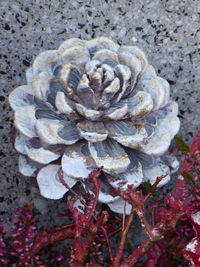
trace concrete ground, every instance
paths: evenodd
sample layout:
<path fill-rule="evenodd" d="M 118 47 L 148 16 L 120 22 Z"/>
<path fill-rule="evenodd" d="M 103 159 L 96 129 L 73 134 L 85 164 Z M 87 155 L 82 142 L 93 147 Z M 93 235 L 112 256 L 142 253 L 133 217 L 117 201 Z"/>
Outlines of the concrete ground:
<path fill-rule="evenodd" d="M 32 180 L 19 174 L 17 165 L 18 155 L 13 148 L 9 138 L 12 134 L 11 129 L 13 125 L 13 114 L 7 100 L 9 94 L 15 87 L 25 84 L 25 71 L 39 53 L 48 49 L 56 49 L 63 40 L 73 37 L 78 37 L 84 39 L 90 39 L 97 36 L 107 36 L 121 44 L 137 45 L 146 53 L 150 62 L 160 76 L 168 80 L 171 86 L 171 97 L 179 103 L 179 116 L 182 122 L 180 133 L 184 139 L 190 143 L 197 133 L 200 120 L 200 66 L 200 4 L 199 0 L 110 0 L 71 0 L 67 1 L 61 0 L 0 0 L 0 117 L 0 138 L 1 142 L 0 149 L 0 216 L 5 216 L 7 224 L 16 206 L 21 205 L 24 201 L 33 203 L 34 207 L 38 208 L 41 214 L 41 222 L 47 222 L 58 223 L 58 219 L 55 215 L 55 210 L 62 209 L 65 205 L 62 200 L 58 201 L 47 200 L 41 197 Z M 171 190 L 172 186 L 170 184 L 166 190 Z"/>

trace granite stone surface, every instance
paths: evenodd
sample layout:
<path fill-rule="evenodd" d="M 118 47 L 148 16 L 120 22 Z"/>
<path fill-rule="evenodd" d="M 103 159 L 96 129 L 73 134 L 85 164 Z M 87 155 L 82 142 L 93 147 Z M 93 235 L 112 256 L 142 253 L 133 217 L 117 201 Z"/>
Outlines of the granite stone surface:
<path fill-rule="evenodd" d="M 32 203 L 41 212 L 41 221 L 54 224 L 63 222 L 54 215 L 66 205 L 63 200 L 56 201 L 44 199 L 39 193 L 34 180 L 23 176 L 18 171 L 18 155 L 15 151 L 12 144 L 13 136 L 13 113 L 8 103 L 8 95 L 15 87 L 25 84 L 25 71 L 32 63 L 34 59 L 39 53 L 48 49 L 56 49 L 62 41 L 69 38 L 76 37 L 84 39 L 89 39 L 99 36 L 106 36 L 121 44 L 137 45 L 146 53 L 149 61 L 154 67 L 158 74 L 169 82 L 171 86 L 171 97 L 179 103 L 179 116 L 182 122 L 180 133 L 185 140 L 191 143 L 197 132 L 200 120 L 200 40 L 200 0 L 134 0 L 79 0 L 75 1 L 55 0 L 0 0 L 0 110 L 1 117 L 0 124 L 0 173 L 1 177 L 0 184 L 0 216 L 6 217 L 6 223 L 9 223 L 11 216 L 16 206 L 22 205 L 24 201 Z M 170 191 L 173 187 L 173 181 L 166 187 L 165 191 Z"/>

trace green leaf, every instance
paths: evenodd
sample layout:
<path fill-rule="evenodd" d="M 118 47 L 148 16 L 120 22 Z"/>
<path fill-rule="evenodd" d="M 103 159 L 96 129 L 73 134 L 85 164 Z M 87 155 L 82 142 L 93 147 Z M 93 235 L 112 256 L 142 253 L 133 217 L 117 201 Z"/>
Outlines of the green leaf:
<path fill-rule="evenodd" d="M 178 146 L 180 150 L 183 154 L 185 154 L 189 153 L 190 149 L 190 148 L 186 143 L 180 136 L 181 135 L 175 135 L 174 139 Z"/>
<path fill-rule="evenodd" d="M 129 254 L 132 254 L 133 250 L 133 248 L 130 242 L 127 242 L 126 246 Z"/>
<path fill-rule="evenodd" d="M 141 184 L 143 185 L 143 186 L 148 193 L 152 193 L 152 194 L 156 192 L 154 188 L 150 182 L 151 181 L 147 181 Z"/>
<path fill-rule="evenodd" d="M 164 203 L 164 199 L 160 199 L 160 195 L 159 194 L 156 190 L 152 185 L 150 182 L 151 181 L 147 181 L 143 183 L 142 184 L 142 185 L 147 192 L 147 193 L 151 193 L 153 203 L 159 204 L 159 205 Z"/>
<path fill-rule="evenodd" d="M 195 178 L 191 175 L 193 174 L 191 174 L 185 170 L 182 172 L 182 176 L 183 176 L 186 183 L 191 183 L 189 184 L 193 183 L 194 179 Z"/>
<path fill-rule="evenodd" d="M 178 261 L 179 262 L 183 262 L 184 260 L 183 256 L 179 253 L 175 252 L 172 254 L 174 260 Z"/>

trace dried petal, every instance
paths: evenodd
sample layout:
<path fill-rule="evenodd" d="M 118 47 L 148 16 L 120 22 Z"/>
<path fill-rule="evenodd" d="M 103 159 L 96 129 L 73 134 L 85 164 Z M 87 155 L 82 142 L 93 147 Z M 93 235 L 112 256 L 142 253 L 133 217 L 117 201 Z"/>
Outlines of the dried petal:
<path fill-rule="evenodd" d="M 123 214 L 124 213 L 124 209 L 125 207 L 125 214 L 129 215 L 130 214 L 132 209 L 132 205 L 130 205 L 127 201 L 126 204 L 124 200 L 120 198 L 121 199 L 118 199 L 113 202 L 108 203 L 109 208 L 114 212 L 121 214 Z"/>
<path fill-rule="evenodd" d="M 63 144 L 70 145 L 78 141 L 79 139 L 79 135 L 78 131 L 75 126 L 74 123 L 70 122 L 65 122 L 57 120 L 44 119 L 41 119 L 37 120 L 36 125 L 37 132 L 39 136 L 44 143 L 51 144 Z"/>
<path fill-rule="evenodd" d="M 166 177 L 165 177 L 159 182 L 158 186 L 162 186 L 169 182 L 170 178 L 170 172 L 169 167 L 162 162 L 163 161 L 158 160 L 155 165 L 156 166 L 150 167 L 152 168 L 147 168 L 143 170 L 144 178 L 145 180 L 149 180 L 153 185 L 156 181 L 157 177 L 159 177 L 163 175 L 166 175 Z"/>
<path fill-rule="evenodd" d="M 119 53 L 127 52 L 131 54 L 132 54 L 132 58 L 134 56 L 140 61 L 142 66 L 142 70 L 144 71 L 147 65 L 147 59 L 143 51 L 139 48 L 135 46 L 121 46 L 119 49 Z"/>
<path fill-rule="evenodd" d="M 100 142 L 93 143 L 89 143 L 89 148 L 91 155 L 95 161 L 98 167 L 104 166 L 104 171 L 108 173 L 112 173 L 116 174 L 124 172 L 127 168 L 130 163 L 128 156 L 122 147 L 116 142 L 112 140 L 108 139 L 107 140 Z"/>
<path fill-rule="evenodd" d="M 60 53 L 64 53 L 66 49 L 71 48 L 69 47 L 80 46 L 84 46 L 84 42 L 86 41 L 76 38 L 72 38 L 70 39 L 69 39 L 65 41 L 60 45 L 58 49 Z"/>
<path fill-rule="evenodd" d="M 32 160 L 39 163 L 43 164 L 47 164 L 53 161 L 58 159 L 60 156 L 60 154 L 55 153 L 47 149 L 42 148 L 44 147 L 35 148 L 28 145 L 25 146 L 25 151 L 28 157 Z"/>
<path fill-rule="evenodd" d="M 114 66 L 117 64 L 118 64 L 118 57 L 117 53 L 114 52 L 110 50 L 106 49 L 102 49 L 98 51 L 97 51 L 92 58 L 92 60 L 97 60 L 101 62 L 109 65 Z"/>
<path fill-rule="evenodd" d="M 157 76 L 155 70 L 152 65 L 148 64 L 147 65 L 145 69 L 141 74 L 140 79 L 138 82 L 138 85 L 141 81 L 146 80 L 151 80 L 152 78 L 156 78 Z"/>
<path fill-rule="evenodd" d="M 114 120 L 119 120 L 124 118 L 128 111 L 128 105 L 126 104 L 117 104 L 119 105 L 114 105 L 107 110 L 105 111 L 103 116 L 104 118 L 108 118 Z"/>
<path fill-rule="evenodd" d="M 108 38 L 104 37 L 98 37 L 96 38 L 85 42 L 85 44 L 89 51 L 91 55 L 94 55 L 95 52 L 102 49 L 108 49 L 115 52 L 119 49 L 119 45 L 118 45 Z"/>
<path fill-rule="evenodd" d="M 87 142 L 79 142 L 71 146 L 66 147 L 65 152 L 62 158 L 62 168 L 65 173 L 69 176 L 74 178 L 83 180 L 86 179 L 95 167 L 96 165 L 94 161 L 90 155 Z"/>
<path fill-rule="evenodd" d="M 79 131 L 81 136 L 85 139 L 91 142 L 97 142 L 102 141 L 106 139 L 108 135 L 108 131 L 105 128 L 103 123 L 102 122 L 98 122 L 86 121 L 86 120 L 77 124 L 77 127 Z"/>
<path fill-rule="evenodd" d="M 39 119 L 48 118 L 46 119 L 57 120 L 61 120 L 66 119 L 67 121 L 67 118 L 62 114 L 58 114 L 54 112 L 47 108 L 38 108 L 37 110 L 36 108 L 35 115 L 35 116 L 37 120 Z"/>
<path fill-rule="evenodd" d="M 131 83 L 132 85 L 131 91 L 132 91 L 134 85 L 140 72 L 142 71 L 141 61 L 131 54 L 127 52 L 119 52 L 119 59 L 120 63 L 129 67 L 132 73 L 131 77 L 132 81 Z"/>
<path fill-rule="evenodd" d="M 132 162 L 135 158 L 135 160 L 139 161 L 142 165 L 143 168 L 147 168 L 155 165 L 155 157 L 149 155 L 138 150 L 133 150 L 129 151 L 129 158 L 133 157 L 134 155 L 134 159 L 132 159 Z"/>
<path fill-rule="evenodd" d="M 162 118 L 158 119 L 158 123 L 159 127 L 163 127 L 163 128 L 167 129 L 170 135 L 171 139 L 174 138 L 174 137 L 179 130 L 180 126 L 180 121 L 177 116 L 178 110 L 178 106 L 176 102 L 172 102 L 163 110 L 167 111 L 165 113 L 166 115 Z"/>
<path fill-rule="evenodd" d="M 49 92 L 50 88 L 50 83 L 49 85 L 51 78 L 52 80 L 52 75 L 48 72 L 42 71 L 36 76 L 32 83 L 32 87 L 35 95 L 36 97 L 45 101 L 47 100 L 47 93 Z"/>
<path fill-rule="evenodd" d="M 145 92 L 139 91 L 132 97 L 127 99 L 128 109 L 128 113 L 129 113 L 131 117 L 141 117 L 148 113 L 152 110 L 153 106 L 153 102 L 150 94 L 149 94 Z"/>
<path fill-rule="evenodd" d="M 80 104 L 75 103 L 77 104 L 75 104 L 77 112 L 81 115 L 85 117 L 85 118 L 94 121 L 92 120 L 96 120 L 102 116 L 103 112 L 101 111 L 94 110 L 92 109 L 88 109 L 82 105 Z"/>
<path fill-rule="evenodd" d="M 132 81 L 130 81 L 131 77 L 131 73 L 130 69 L 126 66 L 119 64 L 115 67 L 115 69 L 114 70 L 118 78 L 119 76 L 120 80 L 120 90 L 119 94 L 116 99 L 115 102 L 117 102 L 123 97 L 124 93 L 130 94 L 128 93 L 131 93 L 127 91 L 126 92 L 127 88 L 131 88 L 132 87 L 128 84 Z"/>
<path fill-rule="evenodd" d="M 36 120 L 35 115 L 35 108 L 32 106 L 25 106 L 17 109 L 15 113 L 15 120 L 14 120 L 16 128 L 24 135 L 31 138 L 37 136 L 35 129 Z"/>
<path fill-rule="evenodd" d="M 39 187 L 41 195 L 42 195 L 47 198 L 52 199 L 59 199 L 63 197 L 63 196 L 68 190 L 61 182 L 59 179 L 58 172 L 60 170 L 60 166 L 58 165 L 49 165 L 47 166 L 42 168 L 38 174 L 37 176 L 37 180 Z M 63 177 L 66 183 L 71 187 L 77 182 L 71 178 L 64 175 L 64 177 Z"/>
<path fill-rule="evenodd" d="M 26 72 L 26 76 L 27 84 L 30 85 L 32 84 L 33 78 L 33 71 L 31 67 L 27 69 Z"/>
<path fill-rule="evenodd" d="M 19 107 L 28 106 L 32 104 L 33 104 L 33 99 L 34 95 L 33 94 L 30 86 L 22 86 L 18 87 L 14 90 L 13 90 L 9 96 L 9 102 L 13 110 L 16 111 Z"/>
<path fill-rule="evenodd" d="M 162 86 L 164 91 L 164 95 L 163 104 L 162 102 L 161 107 L 163 107 L 169 102 L 170 92 L 170 87 L 168 82 L 164 79 L 160 77 L 157 77 L 157 79 L 160 83 Z"/>
<path fill-rule="evenodd" d="M 19 160 L 18 164 L 20 173 L 21 173 L 25 176 L 32 176 L 34 173 L 35 172 L 43 166 L 43 165 L 38 163 L 31 160 L 26 156 L 22 155 L 21 155 L 19 156 Z"/>
<path fill-rule="evenodd" d="M 62 54 L 62 60 L 67 63 L 72 63 L 76 65 L 83 65 L 87 63 L 90 58 L 88 50 L 82 46 L 72 46 L 74 47 L 70 47 L 64 50 Z M 80 56 L 81 54 L 81 58 Z"/>
<path fill-rule="evenodd" d="M 129 185 L 133 185 L 133 188 L 136 188 L 142 183 L 143 179 L 142 165 L 138 162 L 134 167 L 134 168 L 129 169 L 125 172 L 121 174 L 119 175 L 121 176 L 116 176 L 106 175 L 108 181 L 110 185 L 114 187 L 114 188 L 118 188 L 118 187 L 122 190 L 126 190 L 128 186 Z"/>
<path fill-rule="evenodd" d="M 64 92 L 58 91 L 56 95 L 55 102 L 56 107 L 60 112 L 68 115 L 73 115 L 71 116 L 77 117 L 78 115 L 74 110 L 75 105 L 74 101 L 73 101 L 69 99 L 65 96 Z"/>
<path fill-rule="evenodd" d="M 32 70 L 33 68 L 33 73 L 34 77 L 40 73 L 41 72 L 46 71 L 52 73 L 51 68 L 51 63 L 60 60 L 60 53 L 56 50 L 51 50 L 40 53 L 38 56 L 37 56 L 33 64 Z"/>
<path fill-rule="evenodd" d="M 103 84 L 105 88 L 106 86 L 106 85 L 114 79 L 114 71 L 112 67 L 107 64 L 102 64 L 101 66 L 105 73 L 104 74 L 104 79 Z"/>
<path fill-rule="evenodd" d="M 118 78 L 116 78 L 108 85 L 110 86 L 107 86 L 104 90 L 103 95 L 110 95 L 111 93 L 112 97 L 115 93 L 117 93 L 120 87 L 120 83 Z"/>
<path fill-rule="evenodd" d="M 168 149 L 171 141 L 169 132 L 166 129 L 162 128 L 158 128 L 156 132 L 151 136 L 144 141 L 146 142 L 140 143 L 140 147 L 141 151 L 149 155 L 159 156 L 160 155 L 166 152 Z"/>
<path fill-rule="evenodd" d="M 175 155 L 172 154 L 168 152 L 169 153 L 165 153 L 162 157 L 161 155 L 161 159 L 164 163 L 165 164 L 170 167 L 171 174 L 172 173 L 173 173 L 177 171 L 179 167 L 179 162 L 175 156 Z"/>
<path fill-rule="evenodd" d="M 100 187 L 98 201 L 104 203 L 110 203 L 114 202 L 120 198 L 120 197 L 116 195 L 115 190 L 114 192 L 113 188 L 108 182 L 105 176 L 102 176 L 101 178 L 101 182 Z M 83 185 L 86 189 L 87 190 L 92 194 L 96 193 L 95 192 L 94 189 L 94 185 L 92 184 L 91 179 L 87 179 Z"/>
<path fill-rule="evenodd" d="M 165 104 L 165 98 L 164 100 L 166 93 L 166 87 L 163 87 L 162 82 L 155 78 L 154 78 L 150 80 L 145 80 L 140 83 L 138 87 L 141 91 L 142 89 L 146 92 L 150 94 L 153 100 L 153 110 L 156 110 L 163 106 L 164 102 Z"/>
<path fill-rule="evenodd" d="M 93 74 L 97 69 L 97 67 L 101 65 L 101 62 L 97 60 L 92 60 L 88 62 L 87 62 L 85 66 L 85 71 L 88 77 L 91 79 L 91 78 Z"/>
<path fill-rule="evenodd" d="M 134 123 L 130 121 L 124 120 L 126 121 L 119 121 L 105 124 L 109 132 L 109 135 L 110 137 L 118 142 L 123 145 L 131 148 L 135 148 L 139 146 L 137 145 L 142 142 L 147 136 L 147 134 L 145 128 L 141 125 Z"/>
<path fill-rule="evenodd" d="M 72 65 L 67 63 L 66 65 L 65 63 L 64 67 L 63 65 L 60 71 L 58 77 L 59 75 L 59 80 L 65 88 L 65 86 L 66 86 L 69 80 L 70 73 L 72 66 Z"/>
<path fill-rule="evenodd" d="M 26 154 L 26 152 L 25 148 L 28 143 L 31 139 L 28 137 L 21 134 L 17 134 L 15 140 L 15 148 L 18 152 L 22 154 Z"/>

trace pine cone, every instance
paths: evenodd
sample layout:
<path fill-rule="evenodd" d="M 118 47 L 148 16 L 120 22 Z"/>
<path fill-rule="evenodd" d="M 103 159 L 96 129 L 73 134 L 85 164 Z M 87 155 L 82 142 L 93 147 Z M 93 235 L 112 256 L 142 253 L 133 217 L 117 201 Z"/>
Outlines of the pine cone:
<path fill-rule="evenodd" d="M 18 87 L 9 95 L 9 101 L 15 113 L 15 125 L 18 131 L 15 143 L 16 150 L 21 154 L 19 158 L 19 168 L 21 173 L 29 177 L 38 170 L 37 179 L 41 194 L 46 198 L 59 199 L 68 191 L 60 182 L 58 176 L 58 171 L 62 172 L 66 182 L 71 188 L 80 180 L 84 187 L 90 188 L 89 174 L 93 169 L 103 166 L 103 174 L 101 178 L 101 190 L 98 201 L 108 204 L 113 211 L 122 212 L 121 200 L 114 193 L 113 188 L 119 187 L 124 191 L 129 184 L 133 184 L 135 188 L 148 179 L 153 184 L 157 176 L 168 174 L 159 184 L 163 185 L 170 180 L 170 171 L 177 168 L 178 162 L 168 151 L 172 139 L 179 129 L 180 123 L 177 117 L 178 110 L 177 103 L 170 101 L 170 91 L 168 82 L 157 76 L 153 67 L 148 64 L 145 54 L 136 46 L 120 46 L 107 38 L 101 37 L 89 41 L 72 38 L 62 43 L 58 50 L 49 50 L 38 55 L 33 64 L 27 71 L 27 85 Z"/>

